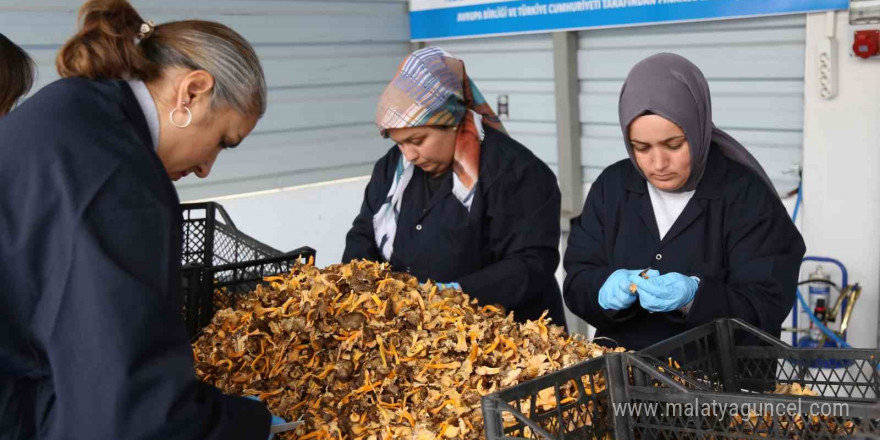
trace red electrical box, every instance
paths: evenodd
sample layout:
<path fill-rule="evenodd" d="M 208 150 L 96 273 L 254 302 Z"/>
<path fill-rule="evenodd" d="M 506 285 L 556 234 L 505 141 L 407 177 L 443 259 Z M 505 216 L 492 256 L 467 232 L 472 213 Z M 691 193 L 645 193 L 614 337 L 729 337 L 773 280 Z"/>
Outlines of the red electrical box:
<path fill-rule="evenodd" d="M 876 55 L 880 52 L 880 30 L 861 30 L 855 32 L 853 47 L 853 52 L 860 57 L 866 59 Z"/>

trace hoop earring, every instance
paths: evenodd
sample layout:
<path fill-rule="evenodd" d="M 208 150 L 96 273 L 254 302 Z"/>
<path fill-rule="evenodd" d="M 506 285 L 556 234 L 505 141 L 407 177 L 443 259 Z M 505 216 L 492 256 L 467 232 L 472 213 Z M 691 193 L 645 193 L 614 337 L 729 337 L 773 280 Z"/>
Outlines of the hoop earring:
<path fill-rule="evenodd" d="M 192 113 L 188 107 L 185 104 L 183 107 L 186 111 L 187 115 L 187 119 L 184 124 L 180 124 L 176 123 L 174 119 L 174 115 L 178 108 L 174 108 L 170 113 L 169 117 L 171 124 L 178 128 L 185 128 L 189 126 L 192 121 L 193 117 Z"/>

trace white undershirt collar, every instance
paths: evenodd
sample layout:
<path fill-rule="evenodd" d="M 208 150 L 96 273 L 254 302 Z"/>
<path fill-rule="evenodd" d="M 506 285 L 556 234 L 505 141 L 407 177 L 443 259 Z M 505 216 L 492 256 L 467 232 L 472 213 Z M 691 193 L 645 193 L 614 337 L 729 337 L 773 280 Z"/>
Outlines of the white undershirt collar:
<path fill-rule="evenodd" d="M 661 240 L 663 239 L 677 219 L 679 217 L 694 194 L 696 190 L 687 192 L 675 193 L 663 191 L 646 181 L 647 186 L 651 201 Z"/>
<path fill-rule="evenodd" d="M 158 111 L 156 107 L 155 102 L 144 82 L 139 80 L 126 80 L 131 88 L 143 112 L 148 125 L 152 140 L 152 145 L 155 151 L 158 146 L 160 130 L 160 125 Z"/>

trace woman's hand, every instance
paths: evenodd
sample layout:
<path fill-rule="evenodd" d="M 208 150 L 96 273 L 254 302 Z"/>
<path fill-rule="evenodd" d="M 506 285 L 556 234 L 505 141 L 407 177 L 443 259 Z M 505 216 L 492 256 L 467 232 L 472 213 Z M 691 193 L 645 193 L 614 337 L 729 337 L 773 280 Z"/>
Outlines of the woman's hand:
<path fill-rule="evenodd" d="M 283 419 L 273 414 L 271 416 L 271 426 L 286 424 L 287 422 Z M 246 398 L 256 401 L 260 402 L 261 400 L 256 396 L 243 396 Z M 275 434 L 270 433 L 267 440 L 272 440 Z"/>
<path fill-rule="evenodd" d="M 462 290 L 460 285 L 456 282 L 452 282 L 448 283 L 435 283 L 435 284 L 438 288 L 440 290 L 450 289 L 460 291 Z"/>
<path fill-rule="evenodd" d="M 628 282 L 636 285 L 640 303 L 643 308 L 652 312 L 667 312 L 680 309 L 688 304 L 693 300 L 699 284 L 699 278 L 691 277 L 678 273 L 672 272 L 659 276 L 648 273 L 648 279 L 641 277 L 638 273 L 629 275 Z"/>
<path fill-rule="evenodd" d="M 599 305 L 606 310 L 623 310 L 628 308 L 639 298 L 636 294 L 630 291 L 630 277 L 638 277 L 642 270 L 635 270 L 619 269 L 611 274 L 600 289 L 598 299 Z M 656 270 L 652 270 L 647 273 L 650 276 L 655 276 L 660 274 Z"/>

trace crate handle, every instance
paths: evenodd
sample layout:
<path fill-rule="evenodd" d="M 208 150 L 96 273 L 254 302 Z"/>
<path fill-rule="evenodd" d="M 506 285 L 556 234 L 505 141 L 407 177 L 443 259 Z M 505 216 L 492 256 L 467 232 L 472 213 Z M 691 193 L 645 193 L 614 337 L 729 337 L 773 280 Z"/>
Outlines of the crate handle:
<path fill-rule="evenodd" d="M 727 321 L 731 324 L 737 326 L 763 341 L 778 348 L 783 348 L 790 349 L 792 346 L 778 339 L 770 337 L 768 334 L 749 323 L 736 318 L 729 318 L 725 319 L 721 319 L 718 321 Z"/>
<path fill-rule="evenodd" d="M 648 365 L 652 372 L 657 371 L 656 369 L 661 368 L 666 372 L 680 379 L 693 387 L 697 390 L 708 391 L 712 391 L 711 389 L 687 376 L 677 369 L 673 367 L 668 366 L 658 359 L 652 356 L 645 354 L 635 354 L 633 357 Z M 682 386 L 679 382 L 672 381 L 677 385 Z M 691 389 L 685 388 L 686 391 Z"/>
<path fill-rule="evenodd" d="M 658 371 L 656 367 L 642 359 L 651 357 L 643 354 L 638 356 L 633 355 L 631 356 L 627 356 L 627 363 L 631 366 L 639 369 L 648 374 L 653 378 L 672 388 L 676 391 L 683 393 L 687 393 L 693 390 L 691 390 Z M 675 370 L 664 365 L 663 368 Z M 701 385 L 697 389 L 704 389 Z"/>
<path fill-rule="evenodd" d="M 218 211 L 226 224 L 237 231 L 237 228 L 223 207 L 223 206 L 215 202 L 198 202 L 196 203 L 184 203 L 180 204 L 181 212 L 197 209 L 199 210 L 203 209 L 206 211 L 210 211 L 214 210 Z M 208 213 L 206 213 L 206 218 L 213 217 Z"/>
<path fill-rule="evenodd" d="M 238 229 L 234 223 L 231 219 L 223 206 L 217 203 L 211 202 L 211 203 L 212 207 L 218 211 L 226 224 L 238 232 Z"/>
<path fill-rule="evenodd" d="M 544 437 L 549 440 L 555 439 L 555 437 L 526 417 L 520 412 L 504 401 L 495 397 L 488 398 L 493 402 L 495 406 L 503 411 L 510 412 L 514 417 L 536 433 Z"/>

